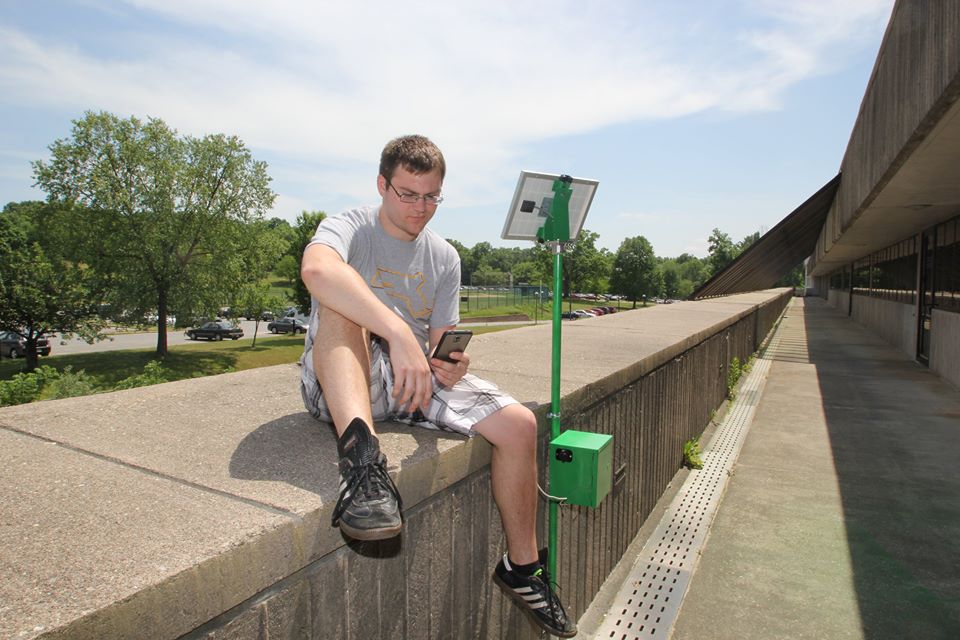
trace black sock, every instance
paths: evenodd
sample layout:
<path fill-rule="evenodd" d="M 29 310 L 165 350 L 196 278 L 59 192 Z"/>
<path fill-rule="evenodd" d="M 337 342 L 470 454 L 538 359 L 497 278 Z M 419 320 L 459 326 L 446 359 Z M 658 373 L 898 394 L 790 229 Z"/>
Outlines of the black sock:
<path fill-rule="evenodd" d="M 353 419 L 338 440 L 337 445 L 339 458 L 346 457 L 355 447 L 360 446 L 359 452 L 361 459 L 366 462 L 373 459 L 379 451 L 379 441 L 373 434 L 368 424 L 361 418 L 357 417 Z"/>
<path fill-rule="evenodd" d="M 532 563 L 526 564 L 518 564 L 510 560 L 510 564 L 513 572 L 526 577 L 532 576 L 540 566 L 539 560 Z"/>

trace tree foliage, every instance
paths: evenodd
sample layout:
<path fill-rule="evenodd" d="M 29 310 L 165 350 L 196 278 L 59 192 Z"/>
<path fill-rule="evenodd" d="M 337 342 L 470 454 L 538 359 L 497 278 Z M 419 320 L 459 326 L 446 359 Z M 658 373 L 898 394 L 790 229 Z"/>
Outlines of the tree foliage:
<path fill-rule="evenodd" d="M 261 219 L 274 200 L 264 162 L 257 161 L 238 138 L 221 134 L 196 137 L 180 135 L 159 119 L 122 119 L 106 112 L 89 113 L 74 122 L 70 138 L 55 141 L 50 147 L 51 160 L 33 162 L 35 179 L 51 201 L 69 205 L 61 226 L 72 234 L 77 257 L 112 279 L 112 302 L 125 312 L 139 313 L 156 308 L 158 333 L 157 354 L 166 355 L 166 317 L 173 310 L 184 314 L 209 308 L 229 298 L 240 282 L 250 277 L 249 268 L 262 248 L 262 228 L 249 223 Z"/>
<path fill-rule="evenodd" d="M 26 346 L 26 369 L 32 372 L 38 365 L 37 341 L 55 334 L 78 335 L 91 341 L 99 336 L 104 324 L 98 315 L 103 283 L 88 265 L 63 259 L 49 240 L 52 236 L 45 232 L 50 207 L 39 202 L 9 203 L 0 214 L 0 329 L 14 332 L 23 338 Z"/>
<path fill-rule="evenodd" d="M 612 261 L 612 256 L 608 250 L 595 246 L 599 237 L 598 233 L 583 229 L 576 242 L 565 254 L 563 259 L 564 285 L 564 296 L 569 297 L 571 292 L 597 292 L 606 291 L 608 286 Z"/>
<path fill-rule="evenodd" d="M 248 320 L 252 318 L 255 322 L 251 348 L 255 348 L 258 332 L 264 311 L 276 312 L 282 308 L 286 301 L 279 297 L 270 293 L 269 283 L 248 282 L 241 290 L 238 296 L 237 306 L 243 310 Z"/>
<path fill-rule="evenodd" d="M 636 301 L 642 297 L 653 298 L 660 295 L 663 284 L 663 276 L 657 268 L 657 260 L 652 246 L 644 236 L 635 236 L 624 240 L 618 249 L 614 259 L 611 281 L 611 286 L 617 293 L 625 295 L 636 305 Z"/>
<path fill-rule="evenodd" d="M 304 210 L 298 216 L 294 228 L 294 239 L 288 250 L 288 254 L 296 260 L 295 276 L 291 283 L 293 288 L 293 303 L 303 313 L 309 313 L 311 308 L 311 297 L 309 292 L 300 277 L 300 269 L 303 253 L 306 247 L 315 234 L 316 230 L 320 223 L 327 215 L 321 211 L 308 211 Z"/>
<path fill-rule="evenodd" d="M 709 254 L 708 258 L 711 271 L 710 273 L 711 277 L 715 275 L 721 271 L 735 259 L 739 252 L 728 234 L 721 231 L 717 228 L 714 228 L 709 238 Z"/>

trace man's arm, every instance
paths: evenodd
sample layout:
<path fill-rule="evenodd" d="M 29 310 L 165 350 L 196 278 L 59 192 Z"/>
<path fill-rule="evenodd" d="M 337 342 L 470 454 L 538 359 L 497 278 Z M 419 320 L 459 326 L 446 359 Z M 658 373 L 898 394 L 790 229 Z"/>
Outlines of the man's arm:
<path fill-rule="evenodd" d="M 357 272 L 345 262 L 335 250 L 325 245 L 317 244 L 308 247 L 304 253 L 301 268 L 301 278 L 313 297 L 324 307 L 338 313 L 358 325 L 388 341 L 390 348 L 390 357 L 395 379 L 393 395 L 398 401 L 399 406 L 407 405 L 410 411 L 419 408 L 425 410 L 429 404 L 432 393 L 432 383 L 430 367 L 412 330 L 401 317 L 380 302 Z"/>

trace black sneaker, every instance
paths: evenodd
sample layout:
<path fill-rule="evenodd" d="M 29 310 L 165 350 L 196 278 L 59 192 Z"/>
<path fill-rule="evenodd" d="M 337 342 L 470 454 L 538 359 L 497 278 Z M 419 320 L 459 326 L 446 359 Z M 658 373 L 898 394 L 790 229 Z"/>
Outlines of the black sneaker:
<path fill-rule="evenodd" d="M 332 526 L 339 526 L 342 532 L 354 539 L 363 540 L 377 540 L 390 538 L 399 534 L 402 526 L 402 501 L 395 485 L 386 470 L 386 459 L 380 451 L 378 441 L 361 418 L 355 418 L 344 432 L 338 442 L 339 464 L 341 479 L 339 498 L 332 515 Z"/>
<path fill-rule="evenodd" d="M 541 558 L 541 565 L 531 577 L 523 576 L 513 571 L 507 555 L 506 553 L 496 567 L 493 577 L 494 581 L 519 605 L 521 609 L 537 626 L 554 636 L 569 638 L 577 634 L 576 624 L 568 618 L 560 601 L 551 588 L 549 576 Z"/>

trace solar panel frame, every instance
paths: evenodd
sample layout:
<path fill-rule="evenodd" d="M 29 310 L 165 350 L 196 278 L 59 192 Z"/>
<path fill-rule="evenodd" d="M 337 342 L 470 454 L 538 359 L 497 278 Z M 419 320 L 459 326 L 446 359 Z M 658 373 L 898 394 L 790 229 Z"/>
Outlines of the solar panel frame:
<path fill-rule="evenodd" d="M 502 239 L 537 241 L 537 232 L 546 221 L 550 203 L 553 197 L 553 184 L 561 175 L 527 170 L 522 169 L 501 235 Z M 598 180 L 573 177 L 571 185 L 573 191 L 569 204 L 570 242 L 575 241 L 581 232 L 598 185 Z M 520 211 L 524 201 L 533 201 L 535 208 L 532 212 Z"/>

